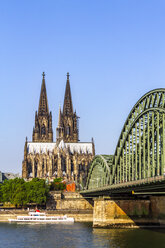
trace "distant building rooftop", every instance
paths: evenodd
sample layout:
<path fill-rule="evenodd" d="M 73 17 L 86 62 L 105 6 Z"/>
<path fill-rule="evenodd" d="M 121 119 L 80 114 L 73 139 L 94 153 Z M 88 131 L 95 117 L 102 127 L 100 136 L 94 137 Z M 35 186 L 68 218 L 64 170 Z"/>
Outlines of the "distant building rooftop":
<path fill-rule="evenodd" d="M 20 178 L 20 177 L 19 173 L 15 174 L 10 172 L 1 172 L 0 170 L 0 183 L 4 183 L 3 182 L 6 178 L 7 180 L 17 178 L 17 177 Z"/>

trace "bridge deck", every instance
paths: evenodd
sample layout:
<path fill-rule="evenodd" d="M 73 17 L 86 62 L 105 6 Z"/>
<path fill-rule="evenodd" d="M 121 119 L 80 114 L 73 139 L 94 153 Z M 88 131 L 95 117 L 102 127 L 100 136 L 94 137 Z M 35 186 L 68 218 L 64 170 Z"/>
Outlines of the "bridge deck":
<path fill-rule="evenodd" d="M 135 181 L 121 183 L 112 185 L 108 185 L 103 187 L 86 190 L 81 191 L 80 193 L 84 195 L 107 195 L 123 193 L 128 193 L 132 194 L 132 191 L 145 192 L 149 191 L 158 192 L 165 192 L 165 175 L 163 176 L 158 176 L 150 178 L 143 179 Z"/>

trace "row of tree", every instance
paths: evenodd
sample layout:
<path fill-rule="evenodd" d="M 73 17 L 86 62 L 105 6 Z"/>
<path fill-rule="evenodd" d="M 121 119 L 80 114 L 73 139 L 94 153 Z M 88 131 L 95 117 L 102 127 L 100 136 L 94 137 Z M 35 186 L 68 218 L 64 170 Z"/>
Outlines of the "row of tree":
<path fill-rule="evenodd" d="M 42 205 L 46 203 L 48 196 L 50 190 L 61 190 L 65 189 L 65 185 L 66 184 L 62 183 L 62 178 L 56 179 L 49 185 L 46 183 L 44 179 L 33 178 L 32 180 L 27 182 L 26 183 L 24 179 L 16 178 L 15 179 L 5 180 L 2 185 L 1 183 L 0 186 L 0 202 L 4 203 L 8 202 L 16 206 L 25 206 L 30 203 L 34 203 L 37 205 Z"/>

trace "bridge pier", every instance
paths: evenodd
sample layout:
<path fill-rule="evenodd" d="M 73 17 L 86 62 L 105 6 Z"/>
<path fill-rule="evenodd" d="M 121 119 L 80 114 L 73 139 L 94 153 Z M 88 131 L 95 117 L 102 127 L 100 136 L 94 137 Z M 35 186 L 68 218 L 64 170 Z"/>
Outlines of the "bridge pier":
<path fill-rule="evenodd" d="M 153 196 L 123 197 L 104 197 L 94 198 L 93 221 L 93 227 L 111 227 L 109 228 L 118 227 L 128 227 L 161 226 L 165 226 L 165 196 Z"/>

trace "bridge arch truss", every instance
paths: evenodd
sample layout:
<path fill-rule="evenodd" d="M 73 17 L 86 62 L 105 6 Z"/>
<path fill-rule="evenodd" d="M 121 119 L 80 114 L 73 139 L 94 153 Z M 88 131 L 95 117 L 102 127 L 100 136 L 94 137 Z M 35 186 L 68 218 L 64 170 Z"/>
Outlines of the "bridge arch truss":
<path fill-rule="evenodd" d="M 101 187 L 101 186 L 118 184 L 141 180 L 165 175 L 165 89 L 157 89 L 151 91 L 146 94 L 135 104 L 127 118 L 120 135 L 113 158 L 109 164 L 104 157 L 96 156 L 92 162 L 88 176 L 86 187 L 88 189 L 95 187 Z M 97 178 L 105 178 L 103 182 L 98 185 Z"/>

